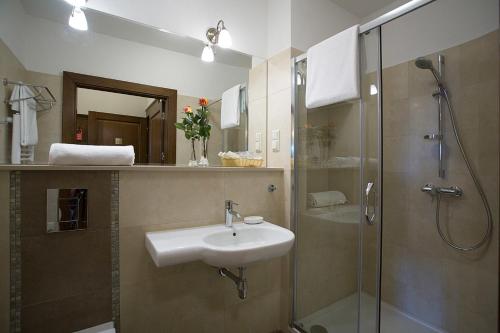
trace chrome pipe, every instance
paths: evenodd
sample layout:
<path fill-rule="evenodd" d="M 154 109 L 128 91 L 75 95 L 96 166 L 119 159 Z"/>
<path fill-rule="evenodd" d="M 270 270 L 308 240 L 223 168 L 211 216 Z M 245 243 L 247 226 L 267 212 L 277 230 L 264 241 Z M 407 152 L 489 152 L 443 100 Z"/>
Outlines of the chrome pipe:
<path fill-rule="evenodd" d="M 443 163 L 444 155 L 444 144 L 443 140 L 444 134 L 444 126 L 443 114 L 442 95 L 438 94 L 437 98 L 438 106 L 438 134 L 439 156 L 438 173 L 438 177 L 443 178 L 445 177 L 444 162 Z M 438 74 L 439 80 L 434 72 L 433 70 L 433 75 L 435 76 L 438 83 L 443 79 L 444 71 L 444 56 L 440 54 L 438 57 Z"/>
<path fill-rule="evenodd" d="M 230 278 L 235 284 L 237 288 L 239 298 L 241 299 L 245 299 L 247 298 L 247 294 L 248 286 L 247 279 L 244 277 L 245 267 L 238 267 L 238 275 L 236 275 L 226 268 L 219 268 L 218 271 L 220 276 Z"/>

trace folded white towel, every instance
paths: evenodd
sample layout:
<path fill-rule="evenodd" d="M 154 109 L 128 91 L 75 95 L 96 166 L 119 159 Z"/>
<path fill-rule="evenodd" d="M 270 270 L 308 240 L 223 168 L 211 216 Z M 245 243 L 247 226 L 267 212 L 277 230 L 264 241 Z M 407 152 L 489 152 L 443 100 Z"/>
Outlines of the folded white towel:
<path fill-rule="evenodd" d="M 225 129 L 239 126 L 240 122 L 240 85 L 237 85 L 227 90 L 222 94 L 221 111 L 221 129 Z"/>
<path fill-rule="evenodd" d="M 27 86 L 19 85 L 15 85 L 12 93 L 10 99 L 11 110 L 19 112 L 20 116 L 20 142 L 22 146 L 32 146 L 38 144 L 38 136 L 36 110 L 37 105 L 36 104 L 34 92 Z"/>
<path fill-rule="evenodd" d="M 86 145 L 66 144 L 56 143 L 51 145 L 49 153 L 49 164 L 70 165 L 133 165 L 134 163 L 135 155 L 133 146 L 106 146 Z"/>
<path fill-rule="evenodd" d="M 307 198 L 309 208 L 310 207 L 318 208 L 321 207 L 325 207 L 335 205 L 343 204 L 347 203 L 347 198 L 342 192 L 338 191 L 328 191 L 324 192 L 308 193 Z"/>
<path fill-rule="evenodd" d="M 314 108 L 348 100 L 355 99 L 360 97 L 359 79 L 358 24 L 308 49 L 307 54 L 307 74 L 306 97 L 306 108 Z"/>

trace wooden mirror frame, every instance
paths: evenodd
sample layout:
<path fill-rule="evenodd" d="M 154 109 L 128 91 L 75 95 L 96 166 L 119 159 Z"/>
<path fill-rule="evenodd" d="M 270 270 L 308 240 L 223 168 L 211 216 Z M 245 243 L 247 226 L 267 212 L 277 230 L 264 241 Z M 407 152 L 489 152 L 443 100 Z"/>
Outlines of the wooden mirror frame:
<path fill-rule="evenodd" d="M 62 126 L 62 143 L 76 143 L 75 140 L 77 113 L 77 88 L 83 88 L 144 97 L 165 100 L 167 105 L 166 120 L 166 134 L 163 139 L 166 140 L 166 157 L 165 164 L 176 164 L 176 130 L 175 125 L 177 114 L 177 90 L 112 79 L 82 74 L 64 71 L 63 76 Z"/>

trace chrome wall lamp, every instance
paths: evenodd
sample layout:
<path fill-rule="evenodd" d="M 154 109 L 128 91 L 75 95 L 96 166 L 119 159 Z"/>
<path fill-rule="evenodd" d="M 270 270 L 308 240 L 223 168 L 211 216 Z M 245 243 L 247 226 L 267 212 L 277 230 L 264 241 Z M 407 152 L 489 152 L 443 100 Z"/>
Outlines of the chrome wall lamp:
<path fill-rule="evenodd" d="M 214 62 L 214 46 L 217 45 L 223 48 L 228 48 L 232 46 L 232 39 L 229 32 L 226 28 L 223 20 L 219 20 L 216 27 L 212 27 L 207 30 L 206 35 L 208 42 L 205 46 L 202 53 L 201 57 L 202 61 L 209 62 Z"/>
<path fill-rule="evenodd" d="M 82 8 L 86 6 L 87 0 L 65 0 L 66 2 L 72 6 L 73 6 L 73 9 L 68 22 L 69 26 L 73 28 L 74 29 L 84 31 L 88 30 L 88 26 L 87 22 L 86 17 L 82 9 Z"/>

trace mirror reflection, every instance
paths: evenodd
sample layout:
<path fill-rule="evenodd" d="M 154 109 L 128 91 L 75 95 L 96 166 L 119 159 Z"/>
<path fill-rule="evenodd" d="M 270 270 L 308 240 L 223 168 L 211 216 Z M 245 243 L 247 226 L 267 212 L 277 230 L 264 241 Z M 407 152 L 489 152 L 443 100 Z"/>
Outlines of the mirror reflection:
<path fill-rule="evenodd" d="M 50 233 L 66 231 L 81 230 L 87 229 L 87 195 L 88 189 L 78 188 L 73 188 L 69 189 L 47 189 L 47 233 Z"/>
<path fill-rule="evenodd" d="M 265 85 L 266 77 L 251 72 L 267 73 L 262 68 L 268 64 L 257 57 L 231 50 L 230 27 L 221 20 L 208 30 L 206 41 L 183 36 L 87 8 L 81 9 L 86 21 L 86 27 L 82 22 L 82 14 L 74 12 L 72 6 L 63 1 L 8 0 L 0 21 L 0 54 L 4 61 L 0 65 L 0 77 L 7 80 L 0 94 L 5 103 L 0 104 L 0 163 L 47 163 L 51 143 L 69 143 L 82 145 L 133 146 L 136 164 L 157 163 L 183 165 L 191 164 L 217 166 L 222 164 L 221 153 L 236 152 L 261 162 L 265 160 L 265 135 L 249 144 L 249 133 L 265 133 L 267 116 L 265 108 L 253 109 L 247 98 L 252 87 Z M 203 121 L 211 128 L 209 133 L 197 133 L 193 139 L 179 126 L 187 116 L 185 110 L 191 110 L 197 121 Z M 24 114 L 29 114 L 29 126 L 25 126 Z M 198 132 L 202 123 L 196 123 L 193 129 Z M 199 101 L 206 98 L 207 104 L 202 106 Z M 15 96 L 28 99 L 16 100 Z"/>

